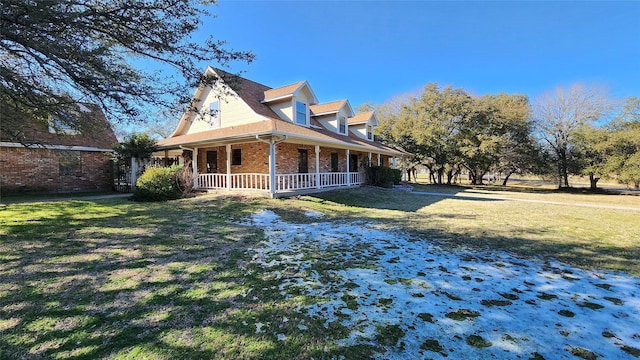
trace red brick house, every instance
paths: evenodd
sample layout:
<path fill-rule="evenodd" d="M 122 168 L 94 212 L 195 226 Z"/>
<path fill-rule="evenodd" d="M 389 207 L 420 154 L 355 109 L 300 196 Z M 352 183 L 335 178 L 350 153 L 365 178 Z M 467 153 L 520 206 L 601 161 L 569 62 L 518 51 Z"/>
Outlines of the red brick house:
<path fill-rule="evenodd" d="M 80 129 L 72 130 L 53 119 L 47 124 L 34 121 L 27 121 L 21 132 L 10 138 L 7 134 L 0 134 L 0 193 L 4 195 L 25 192 L 63 192 L 97 190 L 111 190 L 113 186 L 113 167 L 109 153 L 113 151 L 113 146 L 117 141 L 112 129 L 99 107 L 86 104 L 79 104 L 77 113 L 72 115 L 82 117 Z"/>
<path fill-rule="evenodd" d="M 358 186 L 364 182 L 361 164 L 366 160 L 375 165 L 395 166 L 396 158 L 401 157 L 404 153 L 375 141 L 374 134 L 378 122 L 373 112 L 355 114 L 348 100 L 320 103 L 306 80 L 276 89 L 209 67 L 205 74 L 217 76 L 220 80 L 213 85 L 196 89 L 194 94 L 195 110 L 184 113 L 172 135 L 158 143 L 160 150 L 156 157 L 175 158 L 185 155 L 193 159 L 197 187 L 202 189 L 251 190 L 265 192 L 272 196 L 285 193 L 318 191 L 322 189 L 343 186 Z"/>

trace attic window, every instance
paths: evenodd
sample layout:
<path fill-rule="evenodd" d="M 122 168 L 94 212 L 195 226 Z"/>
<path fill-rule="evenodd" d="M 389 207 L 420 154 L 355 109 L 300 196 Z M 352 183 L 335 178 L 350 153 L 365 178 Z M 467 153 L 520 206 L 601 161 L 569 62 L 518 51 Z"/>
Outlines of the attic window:
<path fill-rule="evenodd" d="M 367 139 L 369 140 L 373 140 L 373 127 L 370 125 L 368 125 L 366 129 L 367 129 Z"/>
<path fill-rule="evenodd" d="M 209 104 L 209 109 L 210 125 L 212 129 L 217 129 L 221 127 L 219 103 L 219 101 L 214 101 Z"/>
<path fill-rule="evenodd" d="M 50 117 L 49 122 L 49 133 L 55 134 L 70 135 L 78 135 L 81 133 L 71 125 L 74 122 L 71 114 L 66 113 L 61 113 L 56 116 Z"/>
<path fill-rule="evenodd" d="M 346 134 L 347 130 L 346 131 L 347 127 L 346 118 L 345 116 L 339 116 L 339 121 L 338 119 L 339 125 L 339 133 L 344 134 Z"/>
<path fill-rule="evenodd" d="M 296 101 L 296 111 L 295 122 L 298 124 L 302 125 L 306 125 L 308 124 L 307 113 L 307 104 L 304 103 L 299 101 Z"/>

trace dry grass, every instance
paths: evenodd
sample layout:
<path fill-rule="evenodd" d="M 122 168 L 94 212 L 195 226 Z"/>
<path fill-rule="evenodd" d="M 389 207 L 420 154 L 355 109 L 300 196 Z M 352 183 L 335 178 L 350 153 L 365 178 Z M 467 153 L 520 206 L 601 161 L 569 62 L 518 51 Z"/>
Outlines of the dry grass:
<path fill-rule="evenodd" d="M 400 226 L 420 238 L 456 246 L 501 248 L 528 257 L 555 257 L 579 266 L 618 269 L 640 276 L 640 212 L 549 204 L 492 200 L 453 198 L 362 188 L 317 195 L 275 200 L 217 196 L 207 196 L 157 204 L 138 204 L 122 199 L 0 205 L 0 358 L 152 359 L 197 358 L 319 358 L 368 356 L 376 347 L 362 346 L 342 348 L 333 343 L 347 331 L 334 323 L 328 330 L 316 319 L 309 318 L 297 309 L 311 299 L 301 294 L 280 294 L 277 278 L 253 264 L 251 249 L 263 238 L 260 229 L 237 225 L 238 220 L 259 209 L 270 208 L 285 218 L 303 223 L 311 221 L 303 212 L 311 209 L 338 220 L 367 219 L 385 227 Z M 611 204 L 638 205 L 640 197 L 596 197 L 568 194 L 540 194 L 508 193 L 513 196 Z M 288 333 L 287 341 L 280 341 L 275 333 Z M 307 324 L 304 332 L 292 324 Z M 449 188 L 448 193 L 460 192 L 459 188 Z"/>

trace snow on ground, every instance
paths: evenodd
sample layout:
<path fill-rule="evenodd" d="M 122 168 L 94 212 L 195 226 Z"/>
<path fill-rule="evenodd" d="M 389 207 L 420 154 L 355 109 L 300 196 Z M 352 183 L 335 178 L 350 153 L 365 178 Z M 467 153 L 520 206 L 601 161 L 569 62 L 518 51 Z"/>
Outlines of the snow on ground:
<path fill-rule="evenodd" d="M 280 290 L 283 295 L 300 291 L 319 300 L 317 304 L 305 308 L 308 314 L 325 321 L 325 326 L 337 321 L 351 330 L 350 335 L 337 343 L 346 346 L 356 344 L 383 344 L 386 350 L 379 358 L 532 359 L 574 359 L 578 358 L 635 359 L 640 357 L 640 278 L 606 271 L 585 271 L 557 262 L 546 262 L 521 259 L 500 251 L 480 252 L 462 248 L 446 249 L 422 239 L 412 238 L 403 233 L 365 222 L 325 222 L 316 214 L 309 214 L 316 222 L 309 224 L 291 224 L 283 221 L 270 210 L 253 215 L 251 223 L 265 230 L 266 238 L 255 250 L 254 261 L 275 272 L 281 281 Z"/>

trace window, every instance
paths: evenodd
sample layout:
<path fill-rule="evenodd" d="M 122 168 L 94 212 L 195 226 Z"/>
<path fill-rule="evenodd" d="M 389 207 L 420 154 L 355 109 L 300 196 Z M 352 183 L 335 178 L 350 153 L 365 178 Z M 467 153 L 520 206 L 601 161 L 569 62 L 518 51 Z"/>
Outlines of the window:
<path fill-rule="evenodd" d="M 303 125 L 307 125 L 307 106 L 305 103 L 297 101 L 296 104 L 296 110 L 295 123 Z"/>
<path fill-rule="evenodd" d="M 368 125 L 366 129 L 367 129 L 367 139 L 369 140 L 373 140 L 373 127 L 370 125 Z"/>
<path fill-rule="evenodd" d="M 210 103 L 209 109 L 210 125 L 212 129 L 216 129 L 221 127 L 219 103 L 219 101 L 215 101 Z"/>
<path fill-rule="evenodd" d="M 49 119 L 49 133 L 55 134 L 68 135 L 79 135 L 80 133 L 77 128 L 70 124 L 75 124 L 77 127 L 77 121 L 74 120 L 73 115 L 66 113 L 61 113 Z"/>
<path fill-rule="evenodd" d="M 241 149 L 232 149 L 232 156 L 231 165 L 241 165 Z"/>
<path fill-rule="evenodd" d="M 337 152 L 333 152 L 332 154 L 331 152 L 331 172 L 338 172 L 339 162 L 338 154 Z"/>
<path fill-rule="evenodd" d="M 298 149 L 298 172 L 301 173 L 308 173 L 308 150 L 304 149 Z"/>
<path fill-rule="evenodd" d="M 338 119 L 339 127 L 339 133 L 344 134 L 346 134 L 347 128 L 346 119 L 347 118 L 343 116 L 339 116 L 339 121 Z"/>
<path fill-rule="evenodd" d="M 81 167 L 81 153 L 78 151 L 60 151 L 59 160 L 59 171 L 60 175 L 78 176 L 82 176 Z"/>
<path fill-rule="evenodd" d="M 358 170 L 358 155 L 356 154 L 350 154 L 349 161 L 349 171 L 352 172 L 357 172 Z"/>

